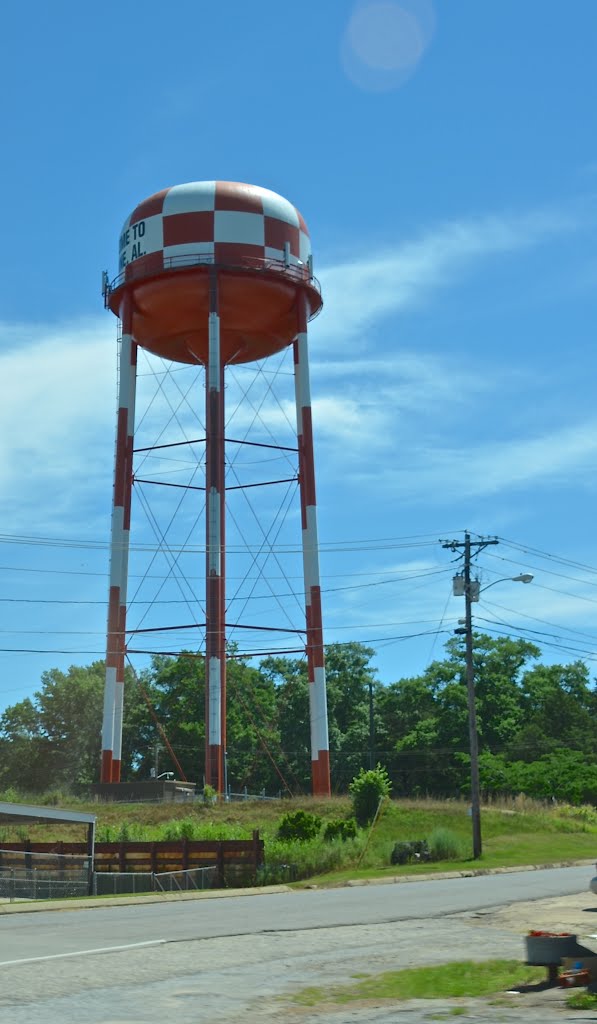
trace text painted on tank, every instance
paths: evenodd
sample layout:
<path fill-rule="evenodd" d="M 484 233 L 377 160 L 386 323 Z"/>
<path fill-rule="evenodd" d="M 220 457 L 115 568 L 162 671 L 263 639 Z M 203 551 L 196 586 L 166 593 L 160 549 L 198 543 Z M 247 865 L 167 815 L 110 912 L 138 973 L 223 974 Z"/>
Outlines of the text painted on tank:
<path fill-rule="evenodd" d="M 146 223 L 142 220 L 123 231 L 120 237 L 119 244 L 119 270 L 123 270 L 127 264 L 142 256 L 146 255 L 143 241 L 146 231 Z"/>

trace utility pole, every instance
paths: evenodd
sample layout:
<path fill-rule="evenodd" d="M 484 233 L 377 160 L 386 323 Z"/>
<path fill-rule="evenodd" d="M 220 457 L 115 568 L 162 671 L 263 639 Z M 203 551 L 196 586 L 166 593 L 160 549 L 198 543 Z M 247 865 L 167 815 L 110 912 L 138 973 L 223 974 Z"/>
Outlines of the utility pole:
<path fill-rule="evenodd" d="M 369 699 L 369 770 L 375 770 L 375 759 L 374 742 L 375 738 L 374 721 L 373 681 L 370 677 L 368 681 Z"/>
<path fill-rule="evenodd" d="M 476 716 L 476 703 L 473 648 L 472 615 L 472 600 L 479 600 L 479 580 L 471 580 L 471 568 L 472 548 L 476 556 L 487 546 L 499 543 L 497 538 L 482 538 L 478 541 L 472 542 L 469 532 L 465 531 L 464 541 L 442 541 L 442 547 L 455 551 L 463 549 L 464 563 L 462 577 L 456 576 L 454 582 L 454 593 L 459 595 L 463 592 L 465 600 L 465 611 L 464 628 L 455 630 L 456 634 L 465 634 L 465 655 L 468 713 L 470 764 L 473 856 L 477 860 L 482 854 L 479 765 L 478 752 L 478 740 Z M 457 581 L 463 583 L 463 588 L 457 587 Z"/>

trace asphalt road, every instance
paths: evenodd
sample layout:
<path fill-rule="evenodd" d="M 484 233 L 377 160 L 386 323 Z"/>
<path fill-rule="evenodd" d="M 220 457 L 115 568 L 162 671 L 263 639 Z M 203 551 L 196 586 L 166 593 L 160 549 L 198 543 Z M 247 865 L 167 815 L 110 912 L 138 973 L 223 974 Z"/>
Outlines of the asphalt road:
<path fill-rule="evenodd" d="M 522 938 L 502 928 L 481 927 L 473 920 L 476 911 L 519 901 L 586 892 L 591 869 L 572 868 L 470 878 L 179 902 L 0 916 L 0 1024 L 161 1024 L 171 1018 L 181 1024 L 242 1021 L 276 1022 L 294 1019 L 297 1010 L 284 1001 L 290 993 L 311 984 L 326 985 L 349 981 L 351 974 L 392 969 L 402 965 L 501 955 L 522 958 Z M 376 1016 L 351 1015 L 336 1020 L 382 1021 Z M 302 1024 L 324 1018 L 299 1011 Z M 433 1019 L 409 1014 L 408 1021 Z"/>
<path fill-rule="evenodd" d="M 587 889 L 589 869 L 576 867 L 464 878 L 325 890 L 304 890 L 278 894 L 118 907 L 16 915 L 0 919 L 0 966 L 18 960 L 142 943 L 193 940 L 279 931 L 289 931 L 426 919 L 518 901 L 570 894 Z"/>

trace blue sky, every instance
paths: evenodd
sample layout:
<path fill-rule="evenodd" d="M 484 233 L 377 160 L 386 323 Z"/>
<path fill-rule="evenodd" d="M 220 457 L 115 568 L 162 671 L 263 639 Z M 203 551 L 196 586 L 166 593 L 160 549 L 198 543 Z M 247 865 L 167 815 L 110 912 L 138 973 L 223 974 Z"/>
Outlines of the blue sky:
<path fill-rule="evenodd" d="M 451 558 L 436 541 L 467 529 L 508 539 L 479 558 L 485 583 L 526 570 L 536 573 L 532 586 L 496 586 L 475 610 L 480 624 L 540 631 L 546 660 L 565 660 L 597 650 L 595 517 L 597 437 L 594 349 L 597 199 L 595 44 L 597 8 L 592 0 L 470 0 L 272 3 L 106 2 L 99 6 L 59 1 L 13 5 L 4 13 L 1 51 L 4 157 L 0 170 L 4 203 L 0 282 L 0 607 L 0 707 L 34 692 L 44 669 L 91 662 L 104 648 L 116 378 L 116 324 L 99 297 L 101 270 L 117 273 L 117 241 L 123 219 L 142 198 L 173 183 L 216 178 L 253 182 L 280 192 L 299 207 L 309 225 L 326 307 L 310 331 L 326 638 L 372 642 L 383 682 L 422 671 L 462 615 L 462 601 L 450 596 Z M 268 584 L 235 589 L 254 559 L 239 551 L 228 593 L 236 599 L 253 594 L 244 621 L 284 624 L 298 614 L 285 578 L 300 592 L 296 513 L 289 505 L 277 559 L 267 559 Z M 140 583 L 133 623 L 188 621 L 193 601 L 178 585 L 155 583 L 169 563 L 163 554 L 151 563 L 150 536 L 139 498 L 133 571 Z M 285 433 L 292 408 L 290 364 L 280 360 L 250 383 L 262 411 L 258 431 Z M 153 410 L 139 429 L 151 433 L 170 401 L 156 379 L 180 392 L 181 377 L 146 362 L 139 390 Z M 197 529 L 184 567 L 200 594 L 202 529 L 193 509 L 182 512 L 180 538 Z M 259 545 L 262 527 L 232 505 L 231 545 Z M 202 410 L 201 380 L 189 381 L 184 424 L 191 430 L 191 404 Z M 249 384 L 248 369 L 229 379 L 229 409 Z M 273 497 L 262 498 L 263 522 L 277 514 Z M 246 402 L 236 414 L 239 429 L 251 420 Z M 237 640 L 248 650 L 255 641 L 242 633 Z M 192 630 L 178 642 L 197 643 Z"/>

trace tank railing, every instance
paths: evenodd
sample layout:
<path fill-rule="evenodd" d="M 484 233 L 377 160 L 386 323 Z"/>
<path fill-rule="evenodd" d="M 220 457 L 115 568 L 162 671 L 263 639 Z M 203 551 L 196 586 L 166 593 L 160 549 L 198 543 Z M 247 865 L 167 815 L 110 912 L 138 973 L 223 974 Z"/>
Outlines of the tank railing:
<path fill-rule="evenodd" d="M 116 277 L 110 282 L 105 279 L 103 290 L 105 306 L 109 305 L 110 294 L 126 283 L 151 277 L 155 277 L 164 271 L 173 270 L 182 270 L 202 266 L 212 266 L 224 270 L 256 272 L 261 273 L 273 270 L 296 282 L 307 283 L 321 295 L 320 282 L 311 274 L 307 263 L 292 264 L 285 261 L 271 258 L 243 257 L 240 261 L 221 263 L 216 263 L 214 255 L 189 253 L 163 258 L 163 268 L 148 267 L 141 262 L 137 265 L 137 260 L 131 263 Z"/>

